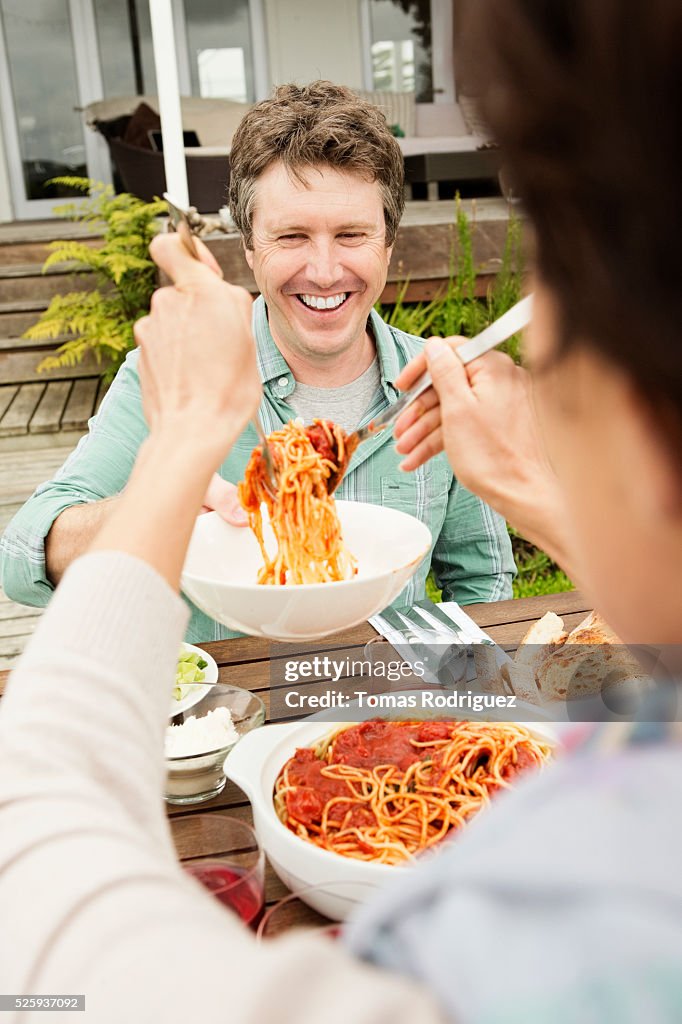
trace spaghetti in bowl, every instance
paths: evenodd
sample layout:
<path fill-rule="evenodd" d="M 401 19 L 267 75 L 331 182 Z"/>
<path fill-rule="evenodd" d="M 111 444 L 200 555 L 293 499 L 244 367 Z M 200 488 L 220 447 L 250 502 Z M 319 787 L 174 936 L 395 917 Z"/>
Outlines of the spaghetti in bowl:
<path fill-rule="evenodd" d="M 290 585 L 264 586 L 256 582 L 264 562 L 259 542 L 251 530 L 226 524 L 216 513 L 208 513 L 197 518 L 182 576 L 182 590 L 199 607 L 214 619 L 240 632 L 277 640 L 300 640 L 317 639 L 364 621 L 394 601 L 429 552 L 432 542 L 431 533 L 425 525 L 409 514 L 383 506 L 357 502 L 337 501 L 336 505 L 345 543 L 357 562 L 357 573 L 350 578 L 331 582 Z M 275 544 L 268 522 L 263 520 L 263 543 L 273 551 Z"/>
<path fill-rule="evenodd" d="M 225 765 L 225 775 L 246 792 L 252 804 L 254 824 L 259 840 L 277 874 L 288 887 L 322 914 L 343 920 L 370 886 L 381 886 L 394 877 L 396 871 L 409 870 L 409 864 L 417 861 L 416 857 L 398 859 L 391 863 L 373 855 L 364 859 L 346 856 L 306 840 L 283 821 L 275 799 L 281 792 L 278 782 L 285 767 L 300 749 L 309 749 L 315 753 L 325 746 L 335 728 L 326 721 L 269 725 L 246 736 L 228 756 Z M 535 724 L 526 726 L 509 724 L 509 731 L 522 729 L 545 749 L 554 742 L 554 734 L 545 725 Z M 358 896 L 353 900 L 352 883 L 357 884 Z M 358 723 L 343 723 L 342 728 L 355 728 Z"/>

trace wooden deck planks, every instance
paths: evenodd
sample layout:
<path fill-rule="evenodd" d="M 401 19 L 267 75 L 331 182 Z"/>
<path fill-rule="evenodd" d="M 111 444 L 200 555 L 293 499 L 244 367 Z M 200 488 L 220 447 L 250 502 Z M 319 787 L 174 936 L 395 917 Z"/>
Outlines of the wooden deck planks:
<path fill-rule="evenodd" d="M 8 385 L 0 388 L 0 422 L 19 390 L 19 385 Z"/>
<path fill-rule="evenodd" d="M 0 422 L 0 437 L 17 435 L 27 432 L 30 421 L 37 406 L 46 388 L 46 383 L 33 383 L 32 384 L 22 385 Z"/>
<path fill-rule="evenodd" d="M 38 371 L 37 367 L 42 359 L 55 353 L 55 346 L 42 346 L 25 352 L 20 344 L 20 351 L 0 351 L 0 384 L 31 383 L 43 383 L 48 380 L 60 380 L 91 377 L 102 372 L 102 366 L 92 354 L 88 354 L 83 361 L 71 366 L 60 366 L 53 369 Z"/>
<path fill-rule="evenodd" d="M 72 449 L 70 445 L 54 446 L 54 438 L 60 435 L 46 434 L 46 447 L 21 449 L 0 452 L 0 533 L 4 531 L 9 522 L 38 484 L 52 477 Z M 12 668 L 25 647 L 44 609 L 14 603 L 0 588 L 0 670 Z M 26 443 L 31 443 L 42 435 L 25 435 Z"/>
<path fill-rule="evenodd" d="M 21 384 L 0 385 L 0 437 L 13 437 L 25 434 L 56 434 L 62 431 L 85 431 L 89 419 L 97 410 L 109 386 L 95 376 L 76 380 L 72 378 Z"/>
<path fill-rule="evenodd" d="M 48 382 L 46 389 L 34 414 L 29 424 L 29 432 L 34 433 L 56 433 L 60 428 L 62 417 L 73 385 L 71 381 Z"/>
<path fill-rule="evenodd" d="M 72 390 L 62 417 L 62 426 L 64 430 L 75 429 L 86 429 L 88 420 L 92 416 L 96 400 L 99 382 L 98 378 L 93 378 L 74 381 Z"/>

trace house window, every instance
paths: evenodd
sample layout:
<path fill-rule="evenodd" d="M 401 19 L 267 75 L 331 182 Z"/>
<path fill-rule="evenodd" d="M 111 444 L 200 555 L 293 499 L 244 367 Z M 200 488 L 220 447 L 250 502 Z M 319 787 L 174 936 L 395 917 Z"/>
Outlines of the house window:
<path fill-rule="evenodd" d="M 254 69 L 250 21 L 249 0 L 193 0 L 185 3 L 186 32 L 192 95 L 225 98 L 241 102 L 253 102 L 255 98 Z"/>
<path fill-rule="evenodd" d="M 196 96 L 225 98 L 251 103 L 255 98 L 254 67 L 249 0 L 183 0 L 174 0 L 176 44 L 181 92 Z M 106 97 L 157 93 L 149 6 L 148 0 L 94 0 L 103 90 Z"/>
<path fill-rule="evenodd" d="M 149 5 L 145 0 L 128 0 L 124 3 L 119 0 L 94 0 L 94 8 L 104 97 L 113 97 L 156 93 L 156 82 Z"/>
<path fill-rule="evenodd" d="M 416 101 L 422 103 L 433 102 L 433 90 L 431 0 L 369 0 L 370 41 L 372 74 L 372 87 L 377 90 L 415 93 Z"/>

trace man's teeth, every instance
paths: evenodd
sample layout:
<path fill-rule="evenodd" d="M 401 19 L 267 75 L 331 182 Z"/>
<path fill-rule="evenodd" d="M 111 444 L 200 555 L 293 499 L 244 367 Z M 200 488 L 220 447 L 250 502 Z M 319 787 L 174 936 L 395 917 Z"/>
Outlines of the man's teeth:
<path fill-rule="evenodd" d="M 347 293 L 342 293 L 334 296 L 326 297 L 311 295 L 300 295 L 301 300 L 308 306 L 315 309 L 330 309 L 338 307 L 347 297 Z"/>

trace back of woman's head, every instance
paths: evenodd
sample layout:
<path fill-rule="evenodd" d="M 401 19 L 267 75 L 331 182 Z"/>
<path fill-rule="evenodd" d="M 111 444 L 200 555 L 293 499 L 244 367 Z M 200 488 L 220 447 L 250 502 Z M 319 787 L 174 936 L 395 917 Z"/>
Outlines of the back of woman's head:
<path fill-rule="evenodd" d="M 513 183 L 536 227 L 538 270 L 558 301 L 563 348 L 583 340 L 632 374 L 644 396 L 675 421 L 682 421 L 682 115 L 682 2 L 672 0 L 474 0 L 469 43 L 477 49 L 477 88 L 482 110 L 500 147 Z"/>

